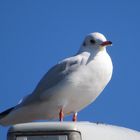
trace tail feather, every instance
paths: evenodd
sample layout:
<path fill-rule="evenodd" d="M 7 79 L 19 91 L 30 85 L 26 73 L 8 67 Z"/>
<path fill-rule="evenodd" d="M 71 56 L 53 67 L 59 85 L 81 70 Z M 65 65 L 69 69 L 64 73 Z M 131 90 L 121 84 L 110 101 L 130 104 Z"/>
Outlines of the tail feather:
<path fill-rule="evenodd" d="M 15 107 L 12 107 L 0 113 L 0 119 L 4 118 L 6 116 L 13 110 L 14 110 Z"/>

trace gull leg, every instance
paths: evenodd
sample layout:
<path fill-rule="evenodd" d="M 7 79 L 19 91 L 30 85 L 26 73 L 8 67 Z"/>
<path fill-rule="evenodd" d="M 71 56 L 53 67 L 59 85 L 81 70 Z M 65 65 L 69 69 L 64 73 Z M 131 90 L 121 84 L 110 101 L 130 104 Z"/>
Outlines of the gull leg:
<path fill-rule="evenodd" d="M 61 107 L 59 114 L 59 120 L 62 122 L 64 118 L 64 116 L 63 109 Z"/>
<path fill-rule="evenodd" d="M 77 121 L 77 112 L 73 114 L 73 116 L 72 121 L 75 122 Z"/>

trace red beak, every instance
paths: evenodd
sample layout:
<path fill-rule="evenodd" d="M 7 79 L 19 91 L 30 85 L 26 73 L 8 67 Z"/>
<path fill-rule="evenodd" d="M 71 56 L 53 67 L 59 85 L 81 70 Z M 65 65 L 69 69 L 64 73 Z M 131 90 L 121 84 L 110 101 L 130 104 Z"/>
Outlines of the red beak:
<path fill-rule="evenodd" d="M 112 42 L 110 41 L 103 41 L 105 42 L 101 43 L 101 46 L 105 46 L 112 45 Z"/>

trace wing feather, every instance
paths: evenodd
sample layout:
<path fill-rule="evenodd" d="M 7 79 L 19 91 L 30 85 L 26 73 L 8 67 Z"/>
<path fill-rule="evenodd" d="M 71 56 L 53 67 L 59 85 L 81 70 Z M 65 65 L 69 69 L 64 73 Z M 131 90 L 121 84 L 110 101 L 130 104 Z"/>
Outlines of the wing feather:
<path fill-rule="evenodd" d="M 25 98 L 23 99 L 19 105 L 19 106 L 24 105 L 30 104 L 31 103 L 36 102 L 37 98 L 39 98 L 40 94 L 43 94 L 45 92 L 45 97 L 46 96 L 47 98 L 47 93 L 49 97 L 49 92 L 46 92 L 45 91 L 49 90 L 51 88 L 56 85 L 63 80 L 64 80 L 65 77 L 77 69 L 81 64 L 81 57 L 77 56 L 75 56 L 70 58 L 65 59 L 51 68 L 44 76 L 40 81 L 36 87 L 32 94 L 30 94 Z"/>
<path fill-rule="evenodd" d="M 82 60 L 78 58 L 80 57 L 74 56 L 76 57 L 72 57 L 64 60 L 57 64 L 48 71 L 41 80 L 38 84 L 35 90 L 34 89 L 34 93 L 41 93 L 46 90 L 53 87 L 53 86 L 57 84 L 61 81 L 68 75 L 74 71 L 79 67 L 81 61 Z"/>

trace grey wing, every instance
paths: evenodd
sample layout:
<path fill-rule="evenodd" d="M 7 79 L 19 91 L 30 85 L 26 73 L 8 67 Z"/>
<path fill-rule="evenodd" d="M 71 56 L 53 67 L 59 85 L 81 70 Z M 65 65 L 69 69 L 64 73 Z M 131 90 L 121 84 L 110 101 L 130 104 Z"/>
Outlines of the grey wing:
<path fill-rule="evenodd" d="M 62 62 L 58 64 L 57 64 L 48 71 L 41 80 L 35 89 L 34 91 L 35 95 L 36 93 L 39 94 L 48 89 L 53 87 L 53 86 L 57 84 L 61 81 L 68 75 L 77 69 L 80 65 L 80 61 L 78 59 L 74 59 L 70 60 L 72 59 L 68 60 L 70 59 L 67 60 Z"/>
<path fill-rule="evenodd" d="M 81 64 L 81 58 L 80 58 L 76 56 L 72 57 L 68 59 L 65 59 L 65 60 L 58 64 L 57 64 L 48 71 L 40 81 L 36 87 L 32 94 L 27 95 L 26 97 L 22 99 L 18 105 L 19 107 L 22 106 L 29 104 L 31 104 L 37 101 L 39 96 L 45 91 L 51 88 L 56 85 L 63 80 L 64 80 L 65 77 L 77 69 Z M 48 95 L 49 97 L 49 92 L 47 93 Z"/>

